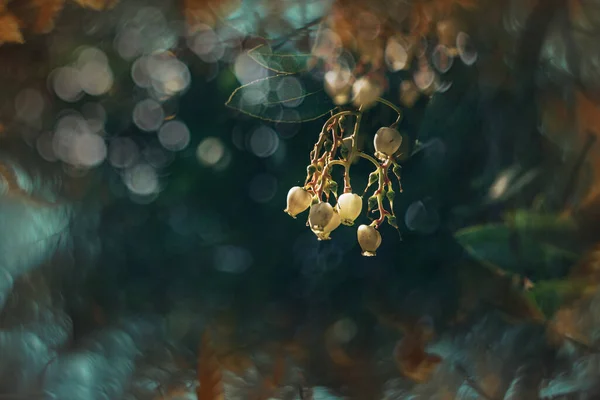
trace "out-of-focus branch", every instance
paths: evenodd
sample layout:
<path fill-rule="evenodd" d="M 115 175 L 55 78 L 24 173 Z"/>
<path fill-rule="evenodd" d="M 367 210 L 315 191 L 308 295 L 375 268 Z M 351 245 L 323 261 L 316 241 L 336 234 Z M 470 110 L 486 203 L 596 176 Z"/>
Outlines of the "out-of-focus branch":
<path fill-rule="evenodd" d="M 271 42 L 276 43 L 272 47 L 273 50 L 276 50 L 282 47 L 289 40 L 297 35 L 322 22 L 323 17 L 319 17 L 309 22 L 303 26 L 299 28 L 280 38 L 275 39 Z"/>

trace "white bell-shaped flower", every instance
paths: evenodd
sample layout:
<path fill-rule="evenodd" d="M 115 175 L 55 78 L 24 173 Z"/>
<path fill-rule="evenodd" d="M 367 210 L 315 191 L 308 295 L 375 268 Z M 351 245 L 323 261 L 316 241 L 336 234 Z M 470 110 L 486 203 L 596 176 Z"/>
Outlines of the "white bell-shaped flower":
<path fill-rule="evenodd" d="M 287 206 L 284 211 L 294 218 L 299 214 L 305 211 L 310 205 L 312 201 L 312 195 L 302 187 L 296 186 L 290 189 L 287 196 Z"/>
<path fill-rule="evenodd" d="M 363 224 L 358 227 L 357 234 L 358 241 L 362 251 L 362 256 L 375 256 L 377 250 L 381 244 L 382 239 L 379 231 L 372 226 Z"/>
<path fill-rule="evenodd" d="M 331 220 L 334 216 L 334 210 L 331 204 L 324 202 L 319 202 L 321 203 L 313 204 L 310 208 L 308 220 L 310 229 L 317 233 L 323 232 L 328 225 Z"/>
<path fill-rule="evenodd" d="M 314 230 L 313 231 L 316 235 L 319 240 L 330 240 L 330 234 L 341 225 L 341 218 L 339 214 L 336 209 L 333 209 L 333 214 L 327 225 L 324 227 L 322 231 L 318 232 Z"/>
<path fill-rule="evenodd" d="M 376 157 L 383 160 L 393 155 L 400 147 L 402 143 L 402 136 L 399 131 L 393 128 L 387 127 L 381 127 L 376 133 L 374 139 L 374 143 L 375 153 Z"/>
<path fill-rule="evenodd" d="M 362 198 L 358 195 L 354 193 L 343 193 L 338 199 L 337 203 L 336 208 L 339 213 L 341 217 L 341 223 L 349 226 L 353 225 L 355 220 L 360 214 L 362 210 Z"/>

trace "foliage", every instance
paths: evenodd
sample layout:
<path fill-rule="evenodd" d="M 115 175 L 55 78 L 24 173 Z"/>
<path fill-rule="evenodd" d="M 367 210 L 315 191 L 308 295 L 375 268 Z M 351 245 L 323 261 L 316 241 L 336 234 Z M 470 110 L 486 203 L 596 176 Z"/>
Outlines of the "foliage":
<path fill-rule="evenodd" d="M 290 79 L 297 79 L 292 76 L 285 74 L 269 77 L 251 82 L 236 89 L 227 100 L 226 105 L 245 114 L 267 121 L 275 122 L 296 123 L 318 119 L 329 113 L 335 107 L 330 98 L 321 87 L 309 78 L 302 79 L 304 92 L 299 96 L 294 93 L 286 92 L 286 86 L 290 84 Z"/>
<path fill-rule="evenodd" d="M 556 239 L 572 237 L 575 231 L 573 222 L 556 216 L 535 214 L 521 211 L 508 218 L 502 223 L 489 224 L 465 228 L 457 231 L 455 236 L 459 243 L 468 251 L 470 255 L 484 264 L 494 266 L 513 273 L 522 274 L 531 278 L 542 279 L 564 276 L 566 271 L 578 258 L 574 248 L 564 247 L 566 242 Z"/>

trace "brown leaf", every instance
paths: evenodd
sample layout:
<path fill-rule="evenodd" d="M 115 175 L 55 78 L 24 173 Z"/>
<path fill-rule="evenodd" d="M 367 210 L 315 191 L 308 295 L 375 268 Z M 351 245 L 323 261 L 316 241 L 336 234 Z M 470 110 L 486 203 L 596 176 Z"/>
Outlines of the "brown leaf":
<path fill-rule="evenodd" d="M 600 242 L 588 250 L 578 263 L 573 267 L 570 273 L 570 279 L 584 279 L 591 285 L 600 283 Z"/>
<path fill-rule="evenodd" d="M 55 25 L 55 21 L 62 10 L 64 6 L 65 0 L 32 0 L 32 3 L 36 10 L 36 16 L 31 28 L 32 32 L 41 34 L 48 33 L 54 29 Z"/>
<path fill-rule="evenodd" d="M 224 400 L 223 386 L 221 368 L 212 345 L 209 333 L 205 332 L 202 337 L 198 358 L 197 375 L 199 385 L 196 389 L 197 400 Z"/>
<path fill-rule="evenodd" d="M 419 332 L 413 331 L 406 334 L 397 344 L 394 350 L 394 358 L 398 369 L 401 374 L 418 383 L 426 382 L 430 377 L 437 366 L 443 360 L 440 356 L 425 352 L 425 340 Z"/>
<path fill-rule="evenodd" d="M 264 381 L 264 386 L 267 392 L 271 393 L 278 389 L 281 385 L 282 386 L 285 375 L 286 369 L 286 361 L 284 352 L 282 350 L 284 349 L 278 349 L 275 358 L 273 366 L 273 370 L 271 376 L 266 377 Z"/>
<path fill-rule="evenodd" d="M 118 2 L 118 0 L 72 0 L 76 3 L 81 7 L 91 9 L 97 11 L 101 11 L 110 9 L 114 7 Z"/>
<path fill-rule="evenodd" d="M 0 15 L 0 45 L 6 43 L 17 43 L 21 44 L 25 42 L 22 34 L 19 20 L 13 15 L 9 13 L 4 14 Z"/>
<path fill-rule="evenodd" d="M 219 357 L 219 362 L 223 368 L 236 374 L 237 375 L 243 375 L 244 372 L 255 366 L 251 359 L 247 354 L 240 352 L 235 353 L 230 353 L 223 356 Z"/>
<path fill-rule="evenodd" d="M 435 334 L 433 327 L 422 318 L 418 319 L 412 316 L 400 314 L 386 309 L 384 305 L 372 301 L 367 308 L 377 317 L 380 324 L 396 329 L 404 333 L 403 338 L 398 341 L 394 349 L 393 356 L 394 360 L 399 371 L 402 375 L 418 383 L 424 382 L 428 380 L 438 364 L 443 360 L 440 356 L 434 354 L 426 353 L 425 348 L 426 344 L 432 340 Z"/>
<path fill-rule="evenodd" d="M 183 0 L 183 12 L 189 35 L 196 32 L 201 24 L 213 26 L 222 18 L 235 10 L 239 7 L 240 1 L 238 0 Z"/>

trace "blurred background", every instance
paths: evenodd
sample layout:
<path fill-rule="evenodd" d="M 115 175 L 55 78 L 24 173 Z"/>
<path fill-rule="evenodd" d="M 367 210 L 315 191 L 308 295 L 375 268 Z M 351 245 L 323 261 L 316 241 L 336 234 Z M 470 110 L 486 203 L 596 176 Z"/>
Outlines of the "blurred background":
<path fill-rule="evenodd" d="M 600 397 L 599 189 L 600 158 L 595 138 L 600 128 L 600 3 L 596 0 L 172 0 L 0 0 L 0 399 L 116 400 L 123 399 L 265 400 L 270 399 L 592 399 Z M 305 224 L 308 211 L 294 219 L 284 213 L 289 189 L 304 184 L 313 149 L 328 117 L 340 110 L 363 110 L 357 148 L 372 155 L 376 130 L 393 124 L 402 135 L 400 184 L 392 208 L 398 228 L 383 223 L 376 257 L 363 257 L 356 226 L 370 223 L 370 215 L 363 211 L 353 227 L 341 226 L 322 241 Z M 352 167 L 353 192 L 362 195 L 374 167 L 368 161 Z"/>

